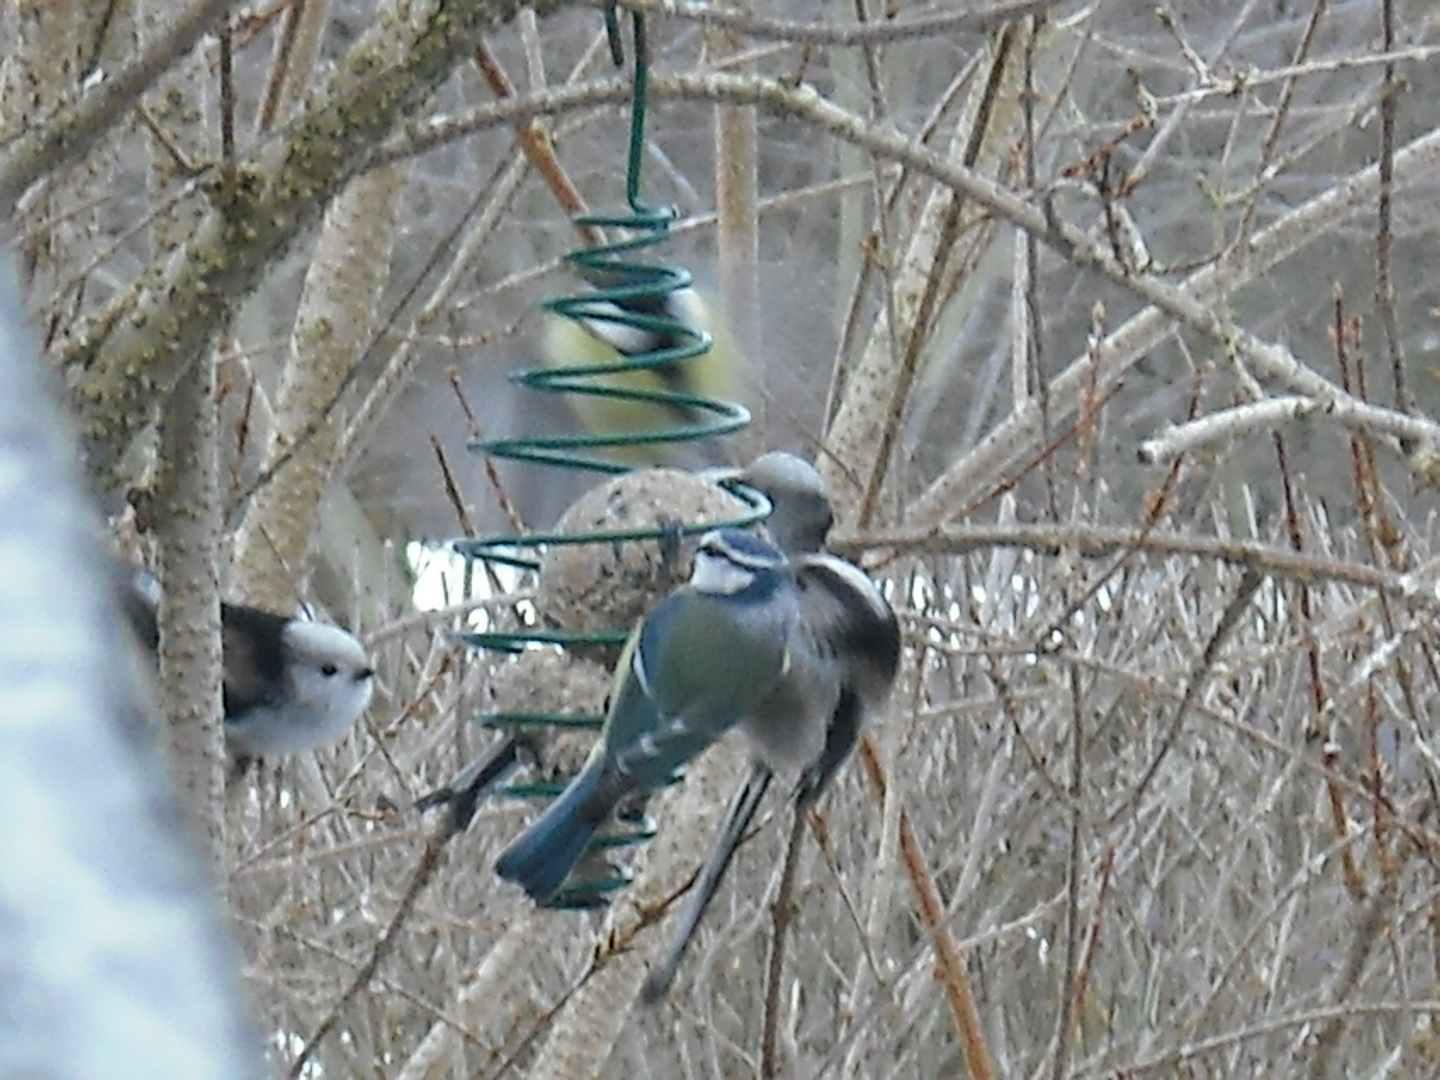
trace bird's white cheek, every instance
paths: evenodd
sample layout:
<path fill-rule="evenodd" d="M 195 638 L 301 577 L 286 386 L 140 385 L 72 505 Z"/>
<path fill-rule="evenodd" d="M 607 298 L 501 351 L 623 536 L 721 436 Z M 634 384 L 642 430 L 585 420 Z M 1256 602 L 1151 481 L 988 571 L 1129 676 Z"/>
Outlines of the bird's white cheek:
<path fill-rule="evenodd" d="M 334 718 L 336 722 L 348 723 L 357 718 L 369 704 L 373 691 L 373 680 L 355 682 L 338 678 L 312 680 L 306 687 L 302 699 L 310 710 Z"/>
<path fill-rule="evenodd" d="M 350 690 L 352 702 L 350 708 L 352 715 L 357 718 L 369 705 L 373 695 L 373 679 L 353 684 Z"/>

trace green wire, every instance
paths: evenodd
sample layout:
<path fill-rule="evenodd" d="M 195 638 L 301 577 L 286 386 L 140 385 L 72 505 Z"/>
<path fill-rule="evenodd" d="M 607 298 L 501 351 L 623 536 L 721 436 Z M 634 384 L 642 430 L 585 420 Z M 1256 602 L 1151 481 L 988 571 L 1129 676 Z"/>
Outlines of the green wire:
<path fill-rule="evenodd" d="M 635 51 L 635 64 L 633 80 L 632 108 L 627 177 L 627 201 L 636 214 L 651 215 L 657 212 L 640 201 L 640 189 L 642 177 L 648 93 L 649 53 L 644 12 L 633 12 Z"/>

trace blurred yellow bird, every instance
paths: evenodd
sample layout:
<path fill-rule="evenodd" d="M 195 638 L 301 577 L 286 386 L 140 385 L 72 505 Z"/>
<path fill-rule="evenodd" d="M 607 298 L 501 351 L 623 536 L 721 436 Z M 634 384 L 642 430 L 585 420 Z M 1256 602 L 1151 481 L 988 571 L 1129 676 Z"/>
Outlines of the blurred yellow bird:
<path fill-rule="evenodd" d="M 659 350 L 687 346 L 692 340 L 683 335 L 614 321 L 630 314 L 671 321 L 711 335 L 711 346 L 698 356 L 646 368 L 597 376 L 587 381 L 598 387 L 651 392 L 660 391 L 734 402 L 740 378 L 733 340 L 695 289 L 685 288 L 654 297 L 631 298 L 621 301 L 586 300 L 590 313 L 576 317 L 547 313 L 541 344 L 541 357 L 546 366 L 555 370 L 602 365 Z M 641 400 L 570 393 L 564 395 L 578 424 L 587 434 L 604 436 L 653 433 L 715 421 L 716 414 L 678 402 Z M 697 464 L 696 456 L 711 460 L 716 456 L 703 442 L 653 443 L 597 450 L 600 455 L 634 467 Z"/>

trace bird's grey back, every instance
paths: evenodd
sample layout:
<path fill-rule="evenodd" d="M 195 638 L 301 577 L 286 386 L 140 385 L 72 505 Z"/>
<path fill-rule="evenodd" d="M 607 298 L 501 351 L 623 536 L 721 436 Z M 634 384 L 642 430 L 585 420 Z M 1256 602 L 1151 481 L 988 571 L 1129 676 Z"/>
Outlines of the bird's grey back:
<path fill-rule="evenodd" d="M 792 654 L 789 673 L 776 689 L 741 726 L 753 754 L 774 772 L 792 777 L 817 759 L 824 748 L 827 724 L 839 699 L 844 673 L 829 643 L 811 632 L 809 620 L 797 618 L 789 633 Z"/>
<path fill-rule="evenodd" d="M 800 613 L 791 639 L 793 653 L 790 674 L 743 727 L 754 755 L 774 771 L 792 774 L 815 764 L 827 747 L 827 732 L 845 686 L 860 696 L 860 716 L 879 707 L 887 697 L 898 667 L 900 642 L 896 617 L 873 582 L 858 567 L 826 554 L 803 554 L 791 561 Z"/>

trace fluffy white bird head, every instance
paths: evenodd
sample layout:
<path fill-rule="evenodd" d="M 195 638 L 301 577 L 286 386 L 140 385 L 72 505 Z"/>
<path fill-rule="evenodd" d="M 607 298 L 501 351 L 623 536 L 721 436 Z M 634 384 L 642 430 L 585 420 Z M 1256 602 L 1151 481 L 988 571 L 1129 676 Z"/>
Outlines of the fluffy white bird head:
<path fill-rule="evenodd" d="M 260 674 L 253 702 L 239 701 L 226 718 L 226 736 L 231 749 L 238 757 L 260 757 L 312 750 L 336 741 L 348 731 L 370 702 L 374 685 L 374 672 L 359 640 L 339 627 L 292 618 L 284 623 L 280 636 L 278 687 Z M 230 643 L 227 639 L 227 674 L 235 673 L 240 664 L 232 662 Z"/>
<path fill-rule="evenodd" d="M 373 690 L 373 670 L 361 643 L 351 634 L 335 626 L 314 622 L 292 620 L 286 628 L 284 638 L 289 654 L 290 676 L 294 683 L 296 702 L 318 710 L 348 713 L 353 720 L 368 704 Z"/>

